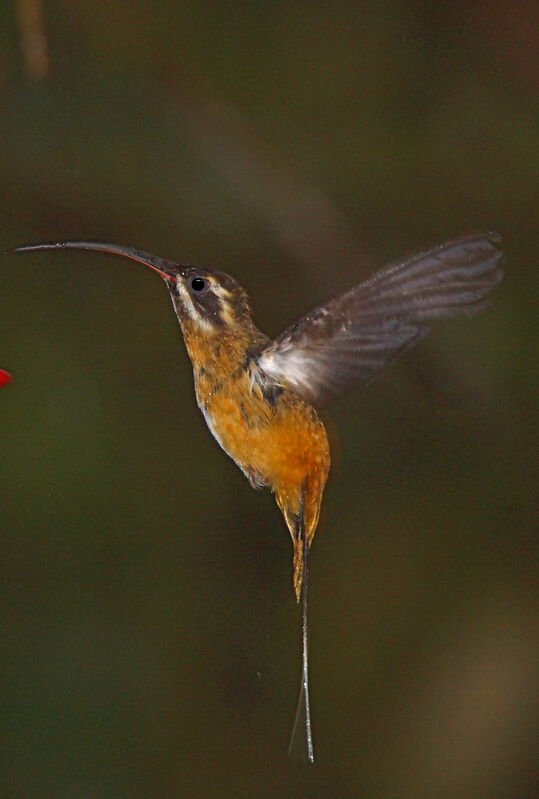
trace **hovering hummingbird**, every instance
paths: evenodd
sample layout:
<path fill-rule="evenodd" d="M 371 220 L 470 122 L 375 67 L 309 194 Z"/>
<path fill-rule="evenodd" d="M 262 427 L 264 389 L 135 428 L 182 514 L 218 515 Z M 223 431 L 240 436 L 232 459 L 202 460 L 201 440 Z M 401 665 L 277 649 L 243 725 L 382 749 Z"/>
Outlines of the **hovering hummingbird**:
<path fill-rule="evenodd" d="M 236 280 L 223 272 L 166 260 L 133 247 L 97 242 L 74 241 L 25 245 L 8 252 L 22 252 L 51 249 L 85 249 L 121 255 L 150 267 L 165 279 L 193 367 L 197 402 L 214 437 L 245 474 L 252 487 L 272 489 L 293 541 L 293 585 L 298 602 L 303 588 L 302 679 L 295 726 L 302 711 L 305 717 L 307 753 L 310 761 L 314 761 L 309 702 L 307 605 L 308 553 L 318 522 L 322 498 L 330 466 L 330 451 L 325 427 L 317 411 L 355 386 L 367 385 L 389 364 L 428 336 L 432 322 L 460 314 L 471 316 L 487 307 L 487 296 L 503 278 L 497 233 L 472 235 L 392 263 L 363 282 L 306 314 L 272 341 L 255 326 L 248 297 Z"/>

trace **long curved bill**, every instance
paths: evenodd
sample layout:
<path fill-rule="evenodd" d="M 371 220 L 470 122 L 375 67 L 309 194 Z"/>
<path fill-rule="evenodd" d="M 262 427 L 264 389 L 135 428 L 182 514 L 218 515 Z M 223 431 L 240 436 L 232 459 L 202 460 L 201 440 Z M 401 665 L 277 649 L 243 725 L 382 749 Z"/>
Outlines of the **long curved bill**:
<path fill-rule="evenodd" d="M 87 250 L 116 254 L 146 265 L 162 276 L 165 280 L 170 282 L 176 280 L 178 264 L 151 254 L 137 248 L 109 243 L 82 241 L 64 241 L 66 242 L 43 243 L 24 245 L 5 251 L 4 254 L 8 254 L 44 250 L 64 249 Z"/>

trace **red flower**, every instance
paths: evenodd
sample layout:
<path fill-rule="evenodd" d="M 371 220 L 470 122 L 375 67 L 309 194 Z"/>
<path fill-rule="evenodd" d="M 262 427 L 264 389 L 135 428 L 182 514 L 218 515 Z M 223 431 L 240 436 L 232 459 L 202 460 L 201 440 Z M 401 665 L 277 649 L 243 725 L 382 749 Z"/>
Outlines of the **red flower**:
<path fill-rule="evenodd" d="M 7 384 L 12 381 L 12 376 L 8 372 L 1 369 L 0 370 L 0 387 L 1 387 Z"/>

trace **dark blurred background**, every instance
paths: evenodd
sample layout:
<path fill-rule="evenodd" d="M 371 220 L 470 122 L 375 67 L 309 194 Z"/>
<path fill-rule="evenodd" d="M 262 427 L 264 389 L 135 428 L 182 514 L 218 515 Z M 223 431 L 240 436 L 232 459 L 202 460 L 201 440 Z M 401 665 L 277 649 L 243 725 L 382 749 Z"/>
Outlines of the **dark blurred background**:
<path fill-rule="evenodd" d="M 534 435 L 536 320 L 538 128 L 538 4 L 530 2 L 208 2 L 22 0 L 0 4 L 1 247 L 46 240 L 91 238 L 137 245 L 161 255 L 230 271 L 250 290 L 261 329 L 275 335 L 308 307 L 366 277 L 375 266 L 427 245 L 483 228 L 500 231 L 507 256 L 506 278 L 484 317 L 442 324 L 428 342 L 364 392 L 352 394 L 333 409 L 334 468 L 311 558 L 312 713 L 317 761 L 313 768 L 285 756 L 300 677 L 299 613 L 292 594 L 290 537 L 269 493 L 256 493 L 209 435 L 194 400 L 191 372 L 165 287 L 149 269 L 97 254 L 54 252 L 1 259 L 0 365 L 14 374 L 14 383 L 1 390 L 1 797 L 7 799 L 225 797 L 529 798 L 536 795 L 537 636 Z"/>

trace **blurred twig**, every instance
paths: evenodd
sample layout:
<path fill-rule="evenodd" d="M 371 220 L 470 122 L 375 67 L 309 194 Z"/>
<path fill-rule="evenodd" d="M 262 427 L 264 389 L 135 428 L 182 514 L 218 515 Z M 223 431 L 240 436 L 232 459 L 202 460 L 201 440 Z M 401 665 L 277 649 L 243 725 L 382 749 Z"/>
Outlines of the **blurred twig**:
<path fill-rule="evenodd" d="M 43 5 L 42 0 L 17 0 L 17 15 L 20 32 L 20 45 L 26 71 L 30 78 L 39 81 L 43 80 L 48 76 L 50 65 L 47 38 L 44 25 Z"/>
<path fill-rule="evenodd" d="M 350 222 L 329 200 L 319 187 L 311 184 L 285 163 L 249 125 L 233 107 L 220 103 L 200 104 L 195 115 L 192 105 L 190 119 L 192 132 L 196 134 L 196 141 L 201 151 L 221 174 L 240 199 L 265 217 L 283 245 L 296 256 L 310 264 L 335 259 L 334 247 L 352 254 L 357 246 Z"/>
<path fill-rule="evenodd" d="M 368 260 L 357 238 L 352 221 L 336 206 L 324 192 L 287 163 L 231 104 L 213 100 L 200 91 L 194 100 L 192 93 L 175 92 L 176 98 L 173 102 L 180 110 L 183 130 L 187 130 L 202 156 L 221 176 L 238 199 L 266 221 L 283 247 L 308 268 L 326 267 L 330 264 L 347 267 L 352 266 L 356 275 L 358 264 Z"/>

